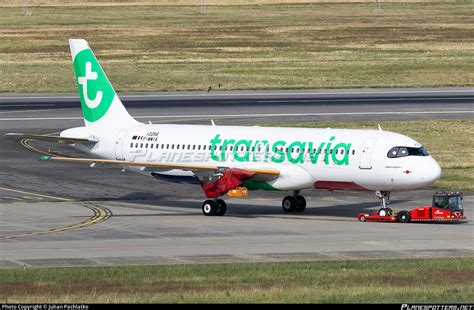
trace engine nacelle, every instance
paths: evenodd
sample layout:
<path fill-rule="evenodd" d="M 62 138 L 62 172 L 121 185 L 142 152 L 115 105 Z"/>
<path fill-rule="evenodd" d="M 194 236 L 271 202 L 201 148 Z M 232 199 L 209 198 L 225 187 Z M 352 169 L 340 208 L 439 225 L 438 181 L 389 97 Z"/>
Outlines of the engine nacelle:
<path fill-rule="evenodd" d="M 267 183 L 274 188 L 280 190 L 297 190 L 311 188 L 313 187 L 313 181 L 309 173 L 303 168 L 299 166 L 295 165 L 288 164 L 278 165 L 278 170 L 280 170 L 280 174 L 277 178 Z"/>

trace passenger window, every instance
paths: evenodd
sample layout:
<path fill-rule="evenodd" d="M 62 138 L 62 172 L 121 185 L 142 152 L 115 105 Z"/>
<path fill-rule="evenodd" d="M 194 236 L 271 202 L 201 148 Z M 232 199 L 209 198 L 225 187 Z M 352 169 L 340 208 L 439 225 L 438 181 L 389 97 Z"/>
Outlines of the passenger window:
<path fill-rule="evenodd" d="M 355 150 L 352 150 L 352 155 L 355 155 Z"/>
<path fill-rule="evenodd" d="M 130 146 L 130 148 L 133 148 L 133 143 L 131 143 Z"/>

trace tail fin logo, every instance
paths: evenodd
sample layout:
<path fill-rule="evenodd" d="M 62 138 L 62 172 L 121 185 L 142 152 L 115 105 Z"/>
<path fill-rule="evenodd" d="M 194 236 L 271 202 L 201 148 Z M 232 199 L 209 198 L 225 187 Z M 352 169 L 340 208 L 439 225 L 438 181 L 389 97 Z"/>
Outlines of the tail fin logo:
<path fill-rule="evenodd" d="M 102 118 L 108 111 L 116 95 L 114 90 L 94 55 L 90 49 L 84 49 L 76 55 L 73 62 L 76 76 L 76 80 L 84 118 L 89 122 L 95 122 Z"/>
<path fill-rule="evenodd" d="M 85 102 L 90 109 L 93 109 L 97 107 L 100 103 L 102 99 L 103 93 L 102 91 L 97 91 L 95 99 L 90 99 L 88 95 L 87 88 L 87 81 L 90 80 L 97 80 L 98 75 L 97 72 L 93 72 L 91 69 L 92 65 L 91 62 L 86 62 L 85 71 L 85 76 L 81 77 L 78 77 L 78 84 L 83 86 L 82 87 L 82 91 L 84 98 Z"/>

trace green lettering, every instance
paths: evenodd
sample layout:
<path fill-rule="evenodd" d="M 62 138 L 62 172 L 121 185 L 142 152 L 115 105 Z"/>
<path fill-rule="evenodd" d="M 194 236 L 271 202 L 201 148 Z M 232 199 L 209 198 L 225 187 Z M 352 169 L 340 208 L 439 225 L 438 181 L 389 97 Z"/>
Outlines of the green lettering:
<path fill-rule="evenodd" d="M 306 144 L 306 142 L 303 142 L 295 141 L 288 146 L 287 157 L 288 157 L 288 161 L 294 164 L 299 163 L 303 163 L 304 161 L 304 155 L 303 150 Z M 297 148 L 297 157 L 295 158 L 292 156 L 293 154 L 292 150 L 295 148 Z"/>
<path fill-rule="evenodd" d="M 257 146 L 258 148 L 259 140 L 256 140 L 253 146 L 251 147 L 253 148 L 252 155 L 253 155 L 252 158 L 253 156 L 252 161 L 254 162 L 258 161 L 256 157 L 256 153 L 258 152 Z"/>
<path fill-rule="evenodd" d="M 274 153 L 271 159 L 272 162 L 279 163 L 283 162 L 285 159 L 284 147 L 286 143 L 285 141 L 278 141 L 274 143 L 272 147 L 272 152 Z M 282 148 L 281 150 L 277 147 L 281 146 Z"/>
<path fill-rule="evenodd" d="M 313 143 L 311 142 L 309 142 L 310 154 L 309 152 L 310 159 L 312 164 L 317 164 L 318 159 L 322 149 L 324 148 L 325 144 L 325 142 L 323 142 L 319 145 L 318 149 L 313 149 Z"/>
<path fill-rule="evenodd" d="M 221 142 L 222 140 L 219 139 L 220 134 L 218 134 L 210 141 L 211 145 L 210 155 L 213 161 L 219 161 L 219 157 L 218 156 L 214 154 L 214 152 L 216 148 L 215 146 Z"/>
<path fill-rule="evenodd" d="M 344 143 L 338 143 L 338 144 L 334 146 L 334 150 L 332 156 L 332 160 L 338 165 L 349 165 L 349 154 L 351 146 L 351 143 L 348 144 Z M 338 159 L 337 157 L 336 150 L 338 150 L 341 149 L 343 150 L 343 155 L 342 159 Z"/>
<path fill-rule="evenodd" d="M 226 160 L 226 147 L 233 144 L 234 142 L 235 144 L 235 140 L 233 139 L 226 140 L 228 139 L 224 140 L 223 142 L 221 156 L 221 160 L 224 161 Z"/>
<path fill-rule="evenodd" d="M 333 140 L 334 142 L 335 136 L 333 136 L 330 138 L 330 142 L 327 144 L 325 152 L 325 164 L 328 165 L 329 163 L 329 157 L 331 148 L 331 144 Z"/>
<path fill-rule="evenodd" d="M 250 147 L 252 143 L 252 140 L 240 140 L 234 145 L 234 149 L 233 153 L 235 160 L 240 162 L 249 161 L 250 153 Z M 246 152 L 242 155 L 238 154 L 238 150 L 240 146 L 242 146 L 243 145 L 245 146 L 244 151 Z"/>

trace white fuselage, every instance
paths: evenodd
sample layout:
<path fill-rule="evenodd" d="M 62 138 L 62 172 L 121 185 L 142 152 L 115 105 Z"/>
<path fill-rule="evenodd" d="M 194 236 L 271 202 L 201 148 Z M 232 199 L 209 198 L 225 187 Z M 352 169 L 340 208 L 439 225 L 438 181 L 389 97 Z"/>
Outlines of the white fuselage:
<path fill-rule="evenodd" d="M 298 190 L 310 188 L 383 191 L 393 191 L 410 190 L 425 187 L 433 183 L 440 177 L 441 169 L 435 160 L 429 155 L 419 156 L 409 156 L 390 158 L 387 153 L 394 147 L 421 148 L 420 144 L 407 136 L 382 130 L 322 129 L 228 126 L 184 125 L 149 125 L 141 124 L 133 127 L 91 131 L 92 127 L 83 127 L 66 130 L 61 134 L 67 136 L 93 136 L 100 141 L 91 150 L 78 144 L 77 148 L 103 158 L 130 161 L 206 165 L 239 168 L 277 169 L 281 172 L 278 177 L 264 184 L 252 183 L 251 188 L 282 190 Z M 160 175 L 172 178 L 193 178 L 193 172 L 178 170 L 157 171 Z M 133 169 L 149 175 L 152 171 L 145 169 Z"/>

